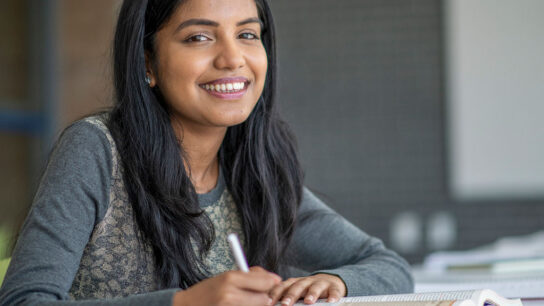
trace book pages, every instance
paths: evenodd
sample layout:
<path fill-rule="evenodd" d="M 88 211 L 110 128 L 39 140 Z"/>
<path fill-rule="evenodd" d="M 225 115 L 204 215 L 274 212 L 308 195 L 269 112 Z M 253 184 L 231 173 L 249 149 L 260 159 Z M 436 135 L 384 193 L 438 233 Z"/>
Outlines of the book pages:
<path fill-rule="evenodd" d="M 315 304 L 341 306 L 391 306 L 395 305 L 408 306 L 490 306 L 494 305 L 509 306 L 518 306 L 522 305 L 520 300 L 508 300 L 498 295 L 491 290 L 450 291 L 425 293 L 399 294 L 391 295 L 367 296 L 351 297 L 343 298 L 336 303 L 328 303 L 324 300 L 320 300 Z M 295 305 L 306 305 L 302 301 Z"/>
<path fill-rule="evenodd" d="M 472 301 L 464 301 L 464 303 L 456 303 L 456 301 L 414 301 L 410 302 L 358 302 L 342 303 L 338 305 L 345 306 L 397 306 L 395 305 L 404 306 L 476 306 Z"/>

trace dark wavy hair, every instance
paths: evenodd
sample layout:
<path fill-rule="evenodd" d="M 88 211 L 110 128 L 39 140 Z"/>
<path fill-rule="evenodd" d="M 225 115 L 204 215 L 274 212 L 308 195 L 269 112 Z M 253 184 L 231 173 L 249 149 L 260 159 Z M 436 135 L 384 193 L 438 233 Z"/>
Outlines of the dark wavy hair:
<path fill-rule="evenodd" d="M 199 206 L 197 195 L 184 166 L 183 144 L 178 141 L 172 127 L 169 107 L 158 89 L 152 89 L 145 82 L 145 54 L 154 56 L 154 41 L 157 33 L 184 0 L 125 0 L 120 11 L 114 41 L 114 80 L 116 103 L 107 122 L 119 151 L 123 169 L 123 177 L 142 241 L 150 245 L 153 251 L 159 288 L 188 287 L 209 276 L 203 264 L 203 257 L 209 250 L 215 236 L 213 225 L 208 217 Z M 285 122 L 279 118 L 275 100 L 277 66 L 276 61 L 275 31 L 270 8 L 266 0 L 255 0 L 263 26 L 261 38 L 268 57 L 268 68 L 263 93 L 248 119 L 239 125 L 229 127 L 219 152 L 219 160 L 227 185 L 241 215 L 246 251 L 250 265 L 259 265 L 271 271 L 279 272 L 283 256 L 290 242 L 294 229 L 297 210 L 301 202 L 303 174 L 298 160 L 295 139 Z"/>

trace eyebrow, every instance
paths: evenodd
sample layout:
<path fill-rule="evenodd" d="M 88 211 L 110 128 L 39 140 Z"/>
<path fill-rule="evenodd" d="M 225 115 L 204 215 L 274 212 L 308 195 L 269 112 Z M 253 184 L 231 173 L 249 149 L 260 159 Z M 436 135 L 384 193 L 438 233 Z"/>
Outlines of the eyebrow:
<path fill-rule="evenodd" d="M 178 25 L 178 26 L 175 31 L 176 33 L 183 29 L 184 28 L 194 25 L 200 25 L 218 27 L 220 23 L 207 19 L 200 19 L 196 18 L 198 19 L 190 19 L 185 21 Z M 261 20 L 258 18 L 253 17 L 241 21 L 236 24 L 236 26 L 240 26 L 252 23 L 257 23 L 261 26 L 261 30 L 263 28 L 263 24 Z"/>

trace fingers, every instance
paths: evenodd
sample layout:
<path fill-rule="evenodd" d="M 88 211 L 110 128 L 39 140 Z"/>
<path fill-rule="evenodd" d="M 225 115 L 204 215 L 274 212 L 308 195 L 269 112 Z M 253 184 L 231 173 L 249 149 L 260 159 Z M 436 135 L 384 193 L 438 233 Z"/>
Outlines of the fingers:
<path fill-rule="evenodd" d="M 281 304 L 286 306 L 290 306 L 294 304 L 300 298 L 306 295 L 308 289 L 314 281 L 310 278 L 299 278 L 291 285 L 285 290 L 281 299 Z"/>
<path fill-rule="evenodd" d="M 339 301 L 342 297 L 343 295 L 341 289 L 336 286 L 331 286 L 328 291 L 328 295 L 327 302 L 332 303 Z"/>
<path fill-rule="evenodd" d="M 292 278 L 285 281 L 275 287 L 269 292 L 273 303 L 280 301 L 283 306 L 290 306 L 297 302 L 302 296 L 305 304 L 313 304 L 320 298 L 327 298 L 327 302 L 336 302 L 345 295 L 345 286 L 342 280 L 335 276 L 318 274 L 309 277 L 299 278 Z"/>
<path fill-rule="evenodd" d="M 223 274 L 224 280 L 228 283 L 234 284 L 238 288 L 240 289 L 258 292 L 267 293 L 275 286 L 281 282 L 281 277 L 273 273 L 271 273 L 259 267 L 252 267 L 249 272 L 234 271 L 230 271 Z"/>
<path fill-rule="evenodd" d="M 330 287 L 330 283 L 329 283 L 325 281 L 318 281 L 313 283 L 307 291 L 307 292 L 304 298 L 304 302 L 307 304 L 312 304 L 316 302 L 318 298 L 324 297 L 328 296 L 327 292 Z"/>
<path fill-rule="evenodd" d="M 269 272 L 263 268 L 259 266 L 253 266 L 248 269 L 252 272 Z"/>
<path fill-rule="evenodd" d="M 279 299 L 283 297 L 284 291 L 285 291 L 293 284 L 300 279 L 297 278 L 290 278 L 286 280 L 277 285 L 271 290 L 269 294 L 273 301 L 273 304 L 278 303 Z"/>
<path fill-rule="evenodd" d="M 272 300 L 267 293 L 262 293 L 247 291 L 240 291 L 239 293 L 232 296 L 230 301 L 225 304 L 232 305 L 264 305 L 271 306 L 273 305 Z"/>

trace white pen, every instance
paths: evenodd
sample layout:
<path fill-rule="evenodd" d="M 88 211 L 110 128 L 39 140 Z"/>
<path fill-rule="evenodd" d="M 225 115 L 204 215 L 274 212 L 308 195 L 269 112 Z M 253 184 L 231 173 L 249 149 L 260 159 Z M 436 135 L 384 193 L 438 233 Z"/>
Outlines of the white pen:
<path fill-rule="evenodd" d="M 233 233 L 232 233 L 228 235 L 228 241 L 233 255 L 235 259 L 237 265 L 239 269 L 240 270 L 244 272 L 249 272 L 249 268 L 242 249 L 237 235 Z"/>

